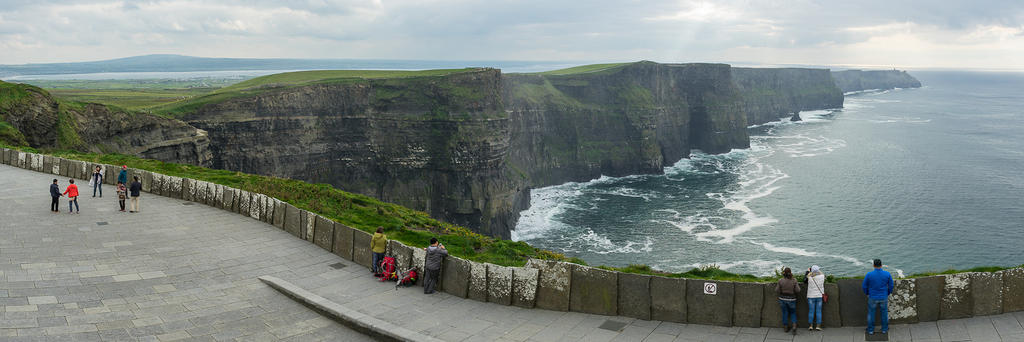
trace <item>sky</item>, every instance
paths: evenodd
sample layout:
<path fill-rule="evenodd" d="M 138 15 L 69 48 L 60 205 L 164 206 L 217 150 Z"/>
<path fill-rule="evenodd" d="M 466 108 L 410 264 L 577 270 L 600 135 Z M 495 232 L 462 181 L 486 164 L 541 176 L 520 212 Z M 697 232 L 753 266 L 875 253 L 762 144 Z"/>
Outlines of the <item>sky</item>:
<path fill-rule="evenodd" d="M 540 0 L 503 1 L 427 0 L 197 0 L 135 1 L 74 0 L 0 0 L 0 64 L 44 63 L 100 60 L 148 54 L 177 54 L 207 57 L 405 59 L 412 60 L 516 60 L 601 62 L 647 60 L 662 62 L 720 62 L 761 65 L 815 65 L 913 69 L 928 68 L 1024 70 L 1024 1 L 917 1 L 846 0 L 842 1 L 656 1 L 600 0 L 578 1 Z"/>

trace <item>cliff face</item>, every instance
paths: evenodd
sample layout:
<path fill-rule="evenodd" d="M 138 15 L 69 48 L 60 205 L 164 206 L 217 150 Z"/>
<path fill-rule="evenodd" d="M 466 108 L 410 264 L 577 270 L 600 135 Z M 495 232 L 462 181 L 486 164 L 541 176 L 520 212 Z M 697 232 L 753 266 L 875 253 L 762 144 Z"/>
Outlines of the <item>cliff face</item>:
<path fill-rule="evenodd" d="M 492 68 L 440 76 L 379 79 L 356 79 L 272 90 L 205 106 L 185 118 L 189 123 L 209 131 L 215 156 L 213 166 L 218 168 L 329 183 L 347 191 L 360 193 L 427 212 L 434 217 L 499 236 L 507 236 L 514 225 L 517 214 L 529 201 L 524 178 L 509 173 L 506 163 L 510 136 L 507 116 L 503 110 L 500 72 Z"/>
<path fill-rule="evenodd" d="M 7 122 L 21 133 L 29 146 L 39 148 L 65 148 L 98 153 L 120 153 L 172 162 L 208 166 L 212 158 L 206 133 L 180 121 L 152 115 L 124 111 L 97 104 L 63 103 L 56 101 L 44 90 L 35 87 L 0 82 L 0 119 Z"/>
<path fill-rule="evenodd" d="M 844 92 L 849 92 L 878 89 L 883 90 L 898 88 L 916 88 L 921 87 L 921 83 L 917 79 L 910 75 L 906 71 L 890 70 L 848 70 L 844 71 L 837 71 L 831 72 L 837 86 Z"/>
<path fill-rule="evenodd" d="M 826 69 L 780 68 L 732 68 L 732 76 L 741 94 L 743 105 L 746 111 L 748 124 L 753 125 L 761 124 L 792 116 L 800 111 L 834 108 L 841 108 L 843 104 L 843 91 L 839 89 L 833 81 L 832 74 Z"/>
<path fill-rule="evenodd" d="M 595 72 L 563 75 L 505 75 L 506 109 L 510 115 L 512 147 L 509 154 L 510 163 L 518 171 L 526 174 L 531 186 L 543 186 L 572 181 L 585 181 L 605 175 L 616 176 L 645 173 L 661 173 L 663 167 L 688 156 L 692 149 L 700 149 L 710 153 L 719 153 L 749 146 L 746 118 L 743 114 L 737 90 L 732 83 L 729 65 L 711 64 L 670 65 L 642 62 Z"/>

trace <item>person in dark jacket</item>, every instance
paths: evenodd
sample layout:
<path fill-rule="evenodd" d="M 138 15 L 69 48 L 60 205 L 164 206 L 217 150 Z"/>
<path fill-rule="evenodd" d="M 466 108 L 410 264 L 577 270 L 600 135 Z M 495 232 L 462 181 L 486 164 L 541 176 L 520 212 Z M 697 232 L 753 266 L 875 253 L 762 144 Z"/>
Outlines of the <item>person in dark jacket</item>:
<path fill-rule="evenodd" d="M 93 197 L 96 197 L 97 189 L 99 193 L 99 197 L 102 197 L 102 189 L 103 175 L 103 171 L 101 166 L 96 165 L 94 171 L 92 175 L 91 182 L 93 189 Z"/>
<path fill-rule="evenodd" d="M 889 272 L 882 270 L 882 263 L 880 259 L 873 259 L 874 270 L 866 275 L 862 283 L 862 290 L 868 297 L 868 308 L 866 332 L 871 336 L 874 332 L 874 318 L 876 309 L 881 311 L 881 330 L 882 334 L 887 334 L 888 328 L 888 297 L 893 292 L 894 284 L 891 274 Z"/>
<path fill-rule="evenodd" d="M 127 167 L 126 165 L 122 165 L 122 169 L 119 174 L 118 177 L 117 181 L 120 183 L 124 184 L 128 184 L 127 171 Z"/>
<path fill-rule="evenodd" d="M 137 176 L 135 176 L 129 188 L 131 198 L 130 211 L 132 213 L 139 212 L 139 199 L 142 185 Z"/>
<path fill-rule="evenodd" d="M 425 248 L 426 253 L 425 260 L 424 294 L 431 294 L 435 292 L 435 288 L 439 277 L 443 258 L 448 255 L 448 253 L 444 245 L 439 243 L 436 238 L 431 238 L 429 247 Z"/>
<path fill-rule="evenodd" d="M 51 207 L 51 212 L 59 213 L 59 198 L 63 196 L 60 190 L 57 179 L 53 179 L 53 181 L 50 187 L 50 193 L 52 198 Z"/>

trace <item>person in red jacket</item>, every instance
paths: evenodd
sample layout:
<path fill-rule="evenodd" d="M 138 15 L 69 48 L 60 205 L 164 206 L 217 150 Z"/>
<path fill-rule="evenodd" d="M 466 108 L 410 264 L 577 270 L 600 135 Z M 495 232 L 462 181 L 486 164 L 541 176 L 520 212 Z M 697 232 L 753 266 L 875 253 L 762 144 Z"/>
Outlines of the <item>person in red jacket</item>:
<path fill-rule="evenodd" d="M 76 212 L 80 213 L 78 204 L 77 199 L 79 195 L 78 188 L 74 183 L 74 179 L 69 179 L 69 184 L 63 194 L 68 196 L 69 202 L 69 213 L 73 213 L 72 210 L 72 205 Z"/>

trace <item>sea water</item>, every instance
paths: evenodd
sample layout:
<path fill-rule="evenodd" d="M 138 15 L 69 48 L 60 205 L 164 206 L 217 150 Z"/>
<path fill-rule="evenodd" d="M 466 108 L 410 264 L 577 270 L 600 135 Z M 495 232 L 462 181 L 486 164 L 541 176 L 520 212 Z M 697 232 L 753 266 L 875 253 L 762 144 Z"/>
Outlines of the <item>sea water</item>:
<path fill-rule="evenodd" d="M 731 272 L 767 275 L 784 266 L 800 270 L 815 264 L 838 276 L 858 275 L 871 269 L 870 261 L 878 257 L 899 275 L 985 265 L 1010 266 L 1024 264 L 1024 73 L 913 72 L 925 85 L 921 88 L 863 92 L 847 95 L 842 109 L 801 112 L 801 123 L 786 120 L 750 127 L 751 148 L 718 155 L 696 153 L 663 170 L 665 174 L 602 178 L 584 183 L 569 183 L 532 190 L 530 209 L 523 212 L 512 238 L 580 258 L 593 265 L 647 264 L 661 270 L 678 272 L 711 263 Z"/>

